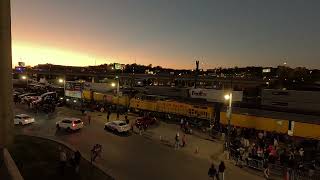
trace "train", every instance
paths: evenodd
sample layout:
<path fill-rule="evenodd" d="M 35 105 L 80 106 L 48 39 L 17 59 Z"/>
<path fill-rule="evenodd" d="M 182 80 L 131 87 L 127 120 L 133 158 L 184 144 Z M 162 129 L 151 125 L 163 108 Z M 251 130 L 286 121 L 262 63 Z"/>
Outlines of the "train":
<path fill-rule="evenodd" d="M 151 115 L 164 116 L 168 115 L 172 118 L 183 117 L 187 118 L 191 118 L 200 120 L 204 120 L 208 122 L 214 118 L 214 108 L 209 106 L 202 105 L 189 103 L 181 101 L 169 99 L 164 97 L 151 95 L 146 95 L 138 94 L 131 98 L 129 95 L 124 95 L 117 97 L 116 95 L 112 94 L 84 90 L 82 93 L 82 97 L 84 101 L 88 102 L 93 101 L 99 103 L 103 103 L 117 105 L 127 108 L 134 112 L 147 112 L 153 114 Z"/>
<path fill-rule="evenodd" d="M 166 119 L 174 119 L 178 121 L 182 118 L 195 122 L 200 127 L 209 127 L 217 122 L 223 125 L 228 125 L 228 119 L 225 112 L 221 111 L 212 104 L 192 103 L 185 101 L 170 99 L 161 96 L 138 94 L 132 96 L 124 94 L 118 97 L 114 94 L 97 92 L 86 90 L 82 91 L 82 97 L 84 101 L 89 101 L 93 102 L 111 104 L 115 105 L 117 104 L 128 109 L 132 112 L 144 113 L 148 113 L 154 116 L 162 117 Z M 264 117 L 256 115 L 232 113 L 231 124 L 236 127 L 249 128 L 255 128 L 253 129 L 285 134 L 289 134 L 291 136 L 314 139 L 320 139 L 320 125 L 315 122 L 306 122 L 302 115 L 300 119 L 298 118 L 291 119 L 280 117 Z"/>

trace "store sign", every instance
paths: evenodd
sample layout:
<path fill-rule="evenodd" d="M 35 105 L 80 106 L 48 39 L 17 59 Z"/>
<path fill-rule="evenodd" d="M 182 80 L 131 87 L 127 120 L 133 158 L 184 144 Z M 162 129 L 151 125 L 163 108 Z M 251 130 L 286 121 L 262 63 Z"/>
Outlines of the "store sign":
<path fill-rule="evenodd" d="M 75 91 L 82 91 L 83 83 L 75 82 L 67 81 L 65 84 L 65 88 L 66 90 Z"/>
<path fill-rule="evenodd" d="M 79 98 L 83 97 L 82 96 L 83 83 L 75 82 L 74 82 L 69 81 L 65 83 L 65 96 L 70 97 Z"/>
<path fill-rule="evenodd" d="M 198 88 L 196 89 L 191 89 L 189 90 L 189 94 L 191 98 L 196 98 L 205 99 L 210 102 L 225 102 L 224 96 L 229 93 L 228 91 L 224 90 L 206 89 L 202 89 Z M 233 102 L 237 102 L 242 101 L 243 93 L 243 91 L 232 91 L 232 100 Z"/>

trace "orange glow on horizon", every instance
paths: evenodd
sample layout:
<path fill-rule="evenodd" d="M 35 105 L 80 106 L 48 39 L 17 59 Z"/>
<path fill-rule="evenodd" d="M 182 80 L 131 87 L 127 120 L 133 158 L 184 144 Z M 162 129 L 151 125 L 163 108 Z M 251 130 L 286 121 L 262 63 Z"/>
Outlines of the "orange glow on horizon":
<path fill-rule="evenodd" d="M 87 53 L 80 51 L 73 51 L 68 49 L 58 48 L 50 46 L 31 43 L 27 43 L 13 40 L 12 45 L 12 67 L 18 65 L 18 62 L 24 62 L 28 66 L 34 66 L 40 64 L 46 64 L 46 63 L 58 65 L 77 66 L 84 66 L 106 64 L 117 62 L 118 63 L 126 64 L 130 64 L 135 63 L 135 58 L 137 64 L 142 64 L 147 65 L 151 64 L 154 66 L 160 66 L 168 68 L 175 68 L 179 69 L 183 68 L 178 66 L 173 59 L 168 60 L 169 58 L 158 57 L 150 57 L 147 53 L 136 52 L 137 56 L 135 57 L 131 57 L 128 52 L 121 52 L 122 56 L 107 56 L 103 59 L 101 55 L 100 56 Z M 186 67 L 186 69 L 192 68 L 191 61 L 189 67 Z M 164 66 L 159 62 L 167 64 Z"/>
<path fill-rule="evenodd" d="M 13 41 L 12 46 L 12 66 L 16 65 L 21 61 L 27 63 L 25 64 L 33 66 L 39 64 L 44 64 L 48 63 L 60 65 L 79 66 L 87 66 L 89 65 L 111 63 L 112 58 L 102 58 L 98 56 L 94 56 L 87 54 L 83 52 L 81 53 L 73 51 L 55 48 L 54 47 L 35 45 L 33 44 L 17 42 Z"/>

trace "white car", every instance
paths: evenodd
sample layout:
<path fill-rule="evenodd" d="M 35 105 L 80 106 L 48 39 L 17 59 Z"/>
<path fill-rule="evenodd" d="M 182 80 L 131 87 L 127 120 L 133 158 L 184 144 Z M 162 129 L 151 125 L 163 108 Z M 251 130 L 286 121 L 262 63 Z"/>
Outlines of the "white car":
<path fill-rule="evenodd" d="M 128 132 L 130 129 L 130 125 L 125 122 L 126 121 L 122 121 L 118 120 L 120 121 L 115 121 L 107 122 L 105 125 L 105 129 L 107 129 L 118 132 L 119 133 Z"/>
<path fill-rule="evenodd" d="M 72 130 L 76 130 L 80 129 L 84 127 L 84 125 L 83 121 L 80 120 L 82 119 L 76 118 L 64 118 L 63 120 L 56 122 L 56 126 L 58 130 L 61 129 Z"/>
<path fill-rule="evenodd" d="M 32 123 L 36 122 L 35 121 L 35 119 L 26 114 L 19 114 L 21 115 L 16 115 L 14 118 L 14 124 L 24 125 Z"/>

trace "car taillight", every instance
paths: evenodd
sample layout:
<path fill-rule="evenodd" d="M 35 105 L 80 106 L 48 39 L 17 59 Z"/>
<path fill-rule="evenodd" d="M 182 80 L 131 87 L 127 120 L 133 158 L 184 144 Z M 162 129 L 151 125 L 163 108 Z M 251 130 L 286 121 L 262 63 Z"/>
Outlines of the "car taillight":
<path fill-rule="evenodd" d="M 73 123 L 72 126 L 73 127 L 75 127 L 77 125 Z"/>

